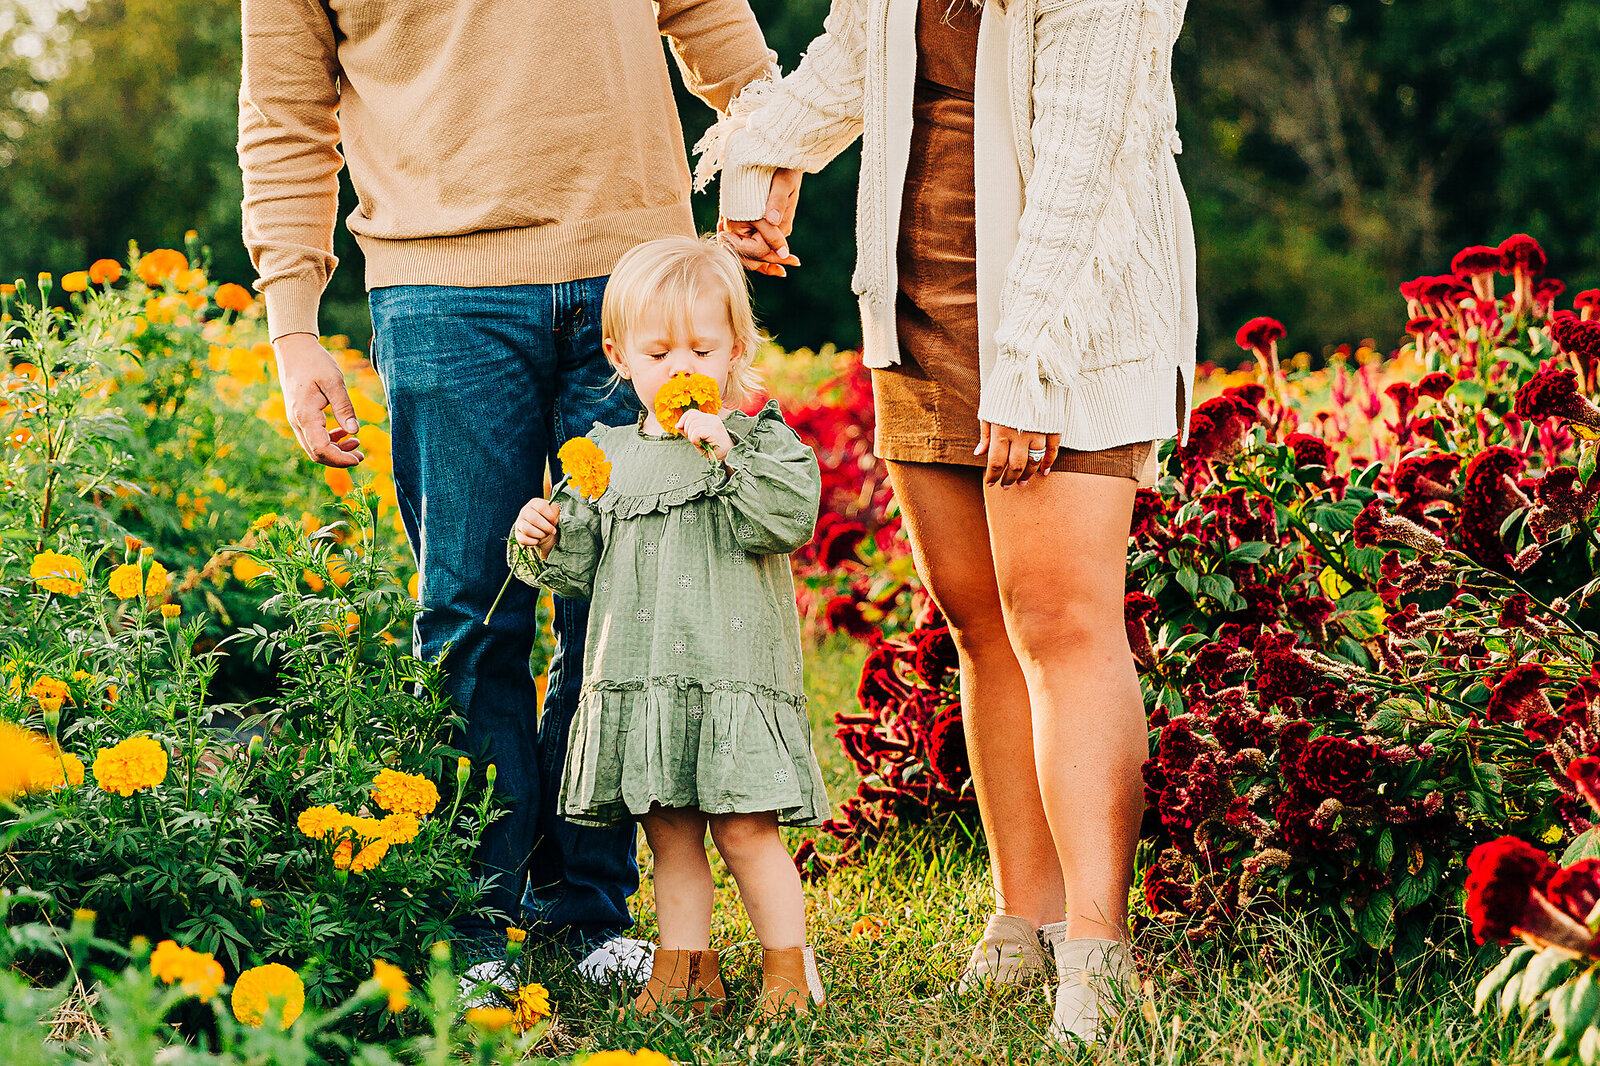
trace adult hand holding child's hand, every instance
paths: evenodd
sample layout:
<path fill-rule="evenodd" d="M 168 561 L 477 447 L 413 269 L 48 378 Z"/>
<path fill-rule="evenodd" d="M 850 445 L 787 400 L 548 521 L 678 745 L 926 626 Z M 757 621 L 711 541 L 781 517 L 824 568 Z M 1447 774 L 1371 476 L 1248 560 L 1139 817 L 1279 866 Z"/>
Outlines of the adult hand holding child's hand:
<path fill-rule="evenodd" d="M 523 546 L 536 547 L 542 559 L 547 557 L 557 544 L 557 525 L 560 513 L 558 505 L 542 498 L 533 498 L 522 508 L 513 527 L 513 534 L 517 542 Z"/>
<path fill-rule="evenodd" d="M 704 411 L 691 410 L 684 413 L 679 420 L 677 430 L 691 443 L 698 447 L 704 442 L 709 442 L 718 461 L 725 459 L 732 445 L 731 438 L 721 417 Z"/>

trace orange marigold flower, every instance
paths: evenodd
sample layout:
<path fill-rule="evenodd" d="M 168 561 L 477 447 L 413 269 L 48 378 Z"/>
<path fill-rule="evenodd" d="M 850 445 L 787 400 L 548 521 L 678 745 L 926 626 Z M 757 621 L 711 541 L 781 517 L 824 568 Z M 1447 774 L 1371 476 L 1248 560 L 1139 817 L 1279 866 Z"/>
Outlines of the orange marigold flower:
<path fill-rule="evenodd" d="M 657 419 L 667 433 L 678 434 L 678 420 L 691 409 L 717 415 L 721 410 L 720 390 L 716 381 L 707 375 L 680 371 L 671 375 L 657 392 L 654 404 Z"/>
<path fill-rule="evenodd" d="M 382 769 L 375 777 L 372 799 L 380 808 L 395 813 L 409 813 L 419 818 L 430 814 L 436 807 L 440 798 L 436 786 L 429 780 L 421 776 L 403 773 L 389 769 Z"/>
<path fill-rule="evenodd" d="M 59 712 L 70 690 L 65 682 L 46 674 L 37 679 L 30 688 L 28 694 L 37 700 L 41 707 L 47 712 Z"/>
<path fill-rule="evenodd" d="M 515 1024 L 516 1016 L 512 1010 L 499 1007 L 480 1007 L 467 1010 L 464 1015 L 465 1023 L 490 1032 L 499 1032 L 509 1028 Z"/>
<path fill-rule="evenodd" d="M 305 835 L 314 839 L 322 839 L 343 826 L 346 816 L 331 806 L 314 806 L 302 812 L 297 818 L 297 828 Z"/>
<path fill-rule="evenodd" d="M 218 307 L 224 310 L 241 313 L 249 308 L 253 302 L 253 298 L 247 289 L 235 283 L 225 283 L 218 288 L 213 298 Z"/>
<path fill-rule="evenodd" d="M 397 1013 L 406 1009 L 409 1005 L 410 984 L 402 969 L 382 959 L 378 959 L 373 961 L 373 971 L 372 978 L 387 995 L 387 1006 L 390 1012 Z"/>
<path fill-rule="evenodd" d="M 123 273 L 122 266 L 117 260 L 103 258 L 92 263 L 88 271 L 89 281 L 99 285 L 108 285 L 120 279 Z"/>
<path fill-rule="evenodd" d="M 333 864 L 336 870 L 349 870 L 351 865 L 354 846 L 351 840 L 346 839 L 339 844 L 335 850 L 333 858 Z"/>
<path fill-rule="evenodd" d="M 350 872 L 357 874 L 364 873 L 370 870 L 378 864 L 386 854 L 390 846 L 386 841 L 378 840 L 364 846 L 360 851 L 354 854 L 349 866 Z"/>
<path fill-rule="evenodd" d="M 35 554 L 30 567 L 30 575 L 37 584 L 48 591 L 70 597 L 77 597 L 84 589 L 84 564 L 73 556 L 49 550 Z"/>
<path fill-rule="evenodd" d="M 525 1032 L 551 1014 L 549 992 L 540 984 L 522 985 L 512 997 L 516 1025 L 519 1033 Z"/>
<path fill-rule="evenodd" d="M 342 497 L 349 494 L 354 488 L 353 479 L 347 469 L 329 466 L 325 466 L 323 470 L 326 483 L 332 492 L 337 496 Z"/>
<path fill-rule="evenodd" d="M 858 936 L 864 939 L 873 940 L 881 939 L 885 925 L 884 919 L 869 915 L 858 918 L 850 930 L 852 936 Z"/>
<path fill-rule="evenodd" d="M 597 500 L 607 491 L 612 470 L 612 465 L 601 448 L 592 440 L 586 437 L 577 437 L 568 441 L 558 450 L 557 459 L 567 478 L 577 489 L 581 495 L 591 500 Z"/>
<path fill-rule="evenodd" d="M 43 736 L 8 722 L 0 721 L 0 799 L 8 801 L 43 787 L 40 782 L 48 779 L 48 767 L 56 758 L 50 744 Z"/>
<path fill-rule="evenodd" d="M 398 845 L 410 843 L 416 838 L 420 830 L 420 824 L 416 816 L 408 812 L 402 812 L 389 815 L 380 821 L 379 831 L 381 840 L 387 844 Z"/>
<path fill-rule="evenodd" d="M 169 586 L 169 572 L 158 561 L 152 560 L 145 583 L 145 594 L 147 598 L 155 599 L 165 595 Z"/>
<path fill-rule="evenodd" d="M 133 599 L 141 594 L 143 579 L 140 566 L 136 563 L 125 563 L 115 568 L 109 576 L 108 583 L 111 592 L 121 600 Z"/>
<path fill-rule="evenodd" d="M 140 789 L 154 787 L 164 781 L 168 767 L 168 756 L 164 747 L 155 739 L 147 736 L 137 736 L 129 738 L 110 748 L 101 748 L 94 762 L 93 771 L 97 784 L 102 790 L 119 794 L 127 798 Z"/>
<path fill-rule="evenodd" d="M 189 269 L 189 262 L 187 256 L 173 249 L 156 249 L 146 254 L 139 259 L 135 269 L 141 280 L 147 285 L 152 287 L 161 286 L 180 273 Z"/>
<path fill-rule="evenodd" d="M 287 1029 L 304 1010 L 304 984 L 293 970 L 280 964 L 272 963 L 247 970 L 240 974 L 234 985 L 231 1004 L 234 1015 L 242 1023 L 256 1027 L 264 1025 L 268 1012 L 277 1007 L 281 1027 Z"/>
<path fill-rule="evenodd" d="M 85 770 L 82 762 L 71 753 L 58 750 L 38 762 L 32 786 L 28 791 L 34 792 L 82 786 L 85 776 Z"/>
<path fill-rule="evenodd" d="M 180 984 L 186 993 L 205 1001 L 214 997 L 225 978 L 223 969 L 211 953 L 202 953 L 179 945 L 169 938 L 159 943 L 151 954 L 149 962 L 152 975 L 169 984 Z"/>
<path fill-rule="evenodd" d="M 60 284 L 63 291 L 69 293 L 79 293 L 85 291 L 89 284 L 89 273 L 85 270 L 68 272 L 62 276 Z"/>

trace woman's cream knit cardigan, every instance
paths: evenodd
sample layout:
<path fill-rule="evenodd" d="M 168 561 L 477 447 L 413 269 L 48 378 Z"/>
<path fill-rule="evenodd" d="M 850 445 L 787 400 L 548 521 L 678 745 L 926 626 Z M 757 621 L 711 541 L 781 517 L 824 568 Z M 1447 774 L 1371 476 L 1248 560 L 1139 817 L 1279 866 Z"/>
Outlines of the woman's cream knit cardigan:
<path fill-rule="evenodd" d="M 1169 61 L 1188 0 L 989 0 L 982 14 L 975 95 L 981 419 L 1022 430 L 1061 433 L 1063 447 L 1091 450 L 1185 434 L 1195 355 L 1194 251 L 1190 216 L 1173 157 L 1179 149 Z M 895 329 L 896 245 L 912 127 L 917 0 L 834 0 L 823 30 L 797 68 L 780 82 L 755 82 L 701 145 L 700 182 L 722 168 L 721 212 L 731 220 L 749 220 L 762 214 L 775 167 L 817 171 L 861 135 L 863 148 L 857 219 L 858 261 L 852 287 L 860 297 L 866 366 L 887 367 L 900 361 Z"/>

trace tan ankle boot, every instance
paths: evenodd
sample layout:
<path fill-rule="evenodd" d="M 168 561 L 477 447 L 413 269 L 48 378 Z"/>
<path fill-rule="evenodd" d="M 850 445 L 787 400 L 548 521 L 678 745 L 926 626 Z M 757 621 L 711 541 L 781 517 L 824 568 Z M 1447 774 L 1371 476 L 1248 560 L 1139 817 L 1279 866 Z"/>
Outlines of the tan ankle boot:
<path fill-rule="evenodd" d="M 784 949 L 763 949 L 763 987 L 756 1007 L 760 1016 L 770 1018 L 787 1011 L 808 1015 L 825 1004 L 825 995 L 816 966 L 814 951 L 811 947 Z"/>
<path fill-rule="evenodd" d="M 715 950 L 686 950 L 657 948 L 654 953 L 651 975 L 646 985 L 633 1002 L 633 1008 L 638 1014 L 648 1015 L 673 1004 L 686 1003 L 692 1013 L 720 1014 L 726 1006 L 726 995 L 720 972 L 719 956 Z"/>
<path fill-rule="evenodd" d="M 1044 951 L 1039 932 L 1024 918 L 994 913 L 988 920 L 981 938 L 975 946 L 958 984 L 958 992 L 966 994 L 982 987 L 1002 988 L 1026 985 L 1043 977 L 1051 971 L 1051 963 Z"/>

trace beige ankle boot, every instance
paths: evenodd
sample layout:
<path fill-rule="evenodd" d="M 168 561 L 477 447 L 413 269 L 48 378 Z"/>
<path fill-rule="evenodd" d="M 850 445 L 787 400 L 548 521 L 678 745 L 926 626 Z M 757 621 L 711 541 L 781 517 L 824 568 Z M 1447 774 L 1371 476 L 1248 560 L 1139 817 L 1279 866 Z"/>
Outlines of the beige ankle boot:
<path fill-rule="evenodd" d="M 692 1013 L 721 1014 L 726 1004 L 726 994 L 720 975 L 720 961 L 716 950 L 685 950 L 656 948 L 654 955 L 651 975 L 646 985 L 633 1002 L 633 1008 L 638 1014 L 647 1015 L 675 1004 L 686 1003 Z"/>
<path fill-rule="evenodd" d="M 1038 930 L 1024 918 L 994 913 L 989 919 L 958 983 L 958 992 L 964 994 L 985 986 L 996 988 L 1023 986 L 1050 973 L 1051 964 L 1043 949 Z"/>
<path fill-rule="evenodd" d="M 1049 1034 L 1055 1040 L 1069 1043 L 1075 1038 L 1092 1044 L 1106 1032 L 1116 1020 L 1119 1006 L 1114 990 L 1119 986 L 1129 998 L 1138 994 L 1136 967 L 1124 941 L 1092 938 L 1067 939 L 1064 922 L 1044 930 L 1054 955 L 1058 982 L 1054 1012 Z"/>
<path fill-rule="evenodd" d="M 768 1019 L 788 1011 L 809 1015 L 824 1005 L 826 999 L 816 964 L 814 950 L 810 947 L 763 950 L 763 986 L 757 1004 L 757 1014 Z"/>

